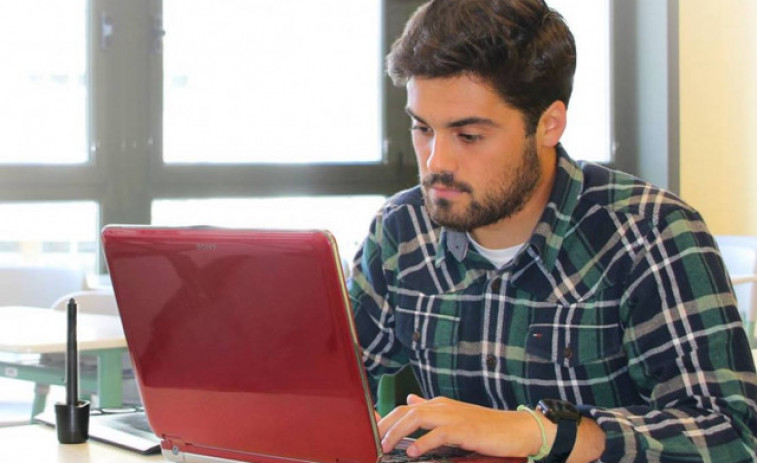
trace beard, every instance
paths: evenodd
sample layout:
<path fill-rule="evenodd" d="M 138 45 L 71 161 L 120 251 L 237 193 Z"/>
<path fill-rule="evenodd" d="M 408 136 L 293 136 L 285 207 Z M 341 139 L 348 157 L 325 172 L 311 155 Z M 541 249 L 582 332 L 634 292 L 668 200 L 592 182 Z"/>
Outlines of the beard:
<path fill-rule="evenodd" d="M 501 172 L 500 178 L 493 189 L 482 193 L 482 197 L 477 199 L 474 195 L 474 188 L 468 183 L 456 181 L 453 174 L 449 172 L 427 174 L 421 181 L 426 206 L 431 218 L 437 223 L 454 231 L 468 232 L 510 217 L 523 209 L 532 196 L 541 178 L 541 167 L 536 148 L 534 137 L 530 136 L 526 140 L 521 155 L 521 161 L 512 172 Z M 445 199 L 432 200 L 428 190 L 435 185 L 440 185 L 467 193 L 471 198 L 470 202 L 464 210 L 456 211 L 453 203 Z"/>

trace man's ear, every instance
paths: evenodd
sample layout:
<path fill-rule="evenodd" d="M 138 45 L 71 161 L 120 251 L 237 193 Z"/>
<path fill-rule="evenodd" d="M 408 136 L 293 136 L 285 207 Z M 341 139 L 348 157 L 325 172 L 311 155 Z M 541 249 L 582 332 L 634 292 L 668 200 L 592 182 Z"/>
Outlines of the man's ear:
<path fill-rule="evenodd" d="M 542 114 L 540 118 L 537 133 L 541 141 L 541 145 L 547 147 L 553 147 L 557 145 L 561 138 L 565 130 L 567 122 L 567 110 L 564 102 L 558 100 L 553 102 Z"/>

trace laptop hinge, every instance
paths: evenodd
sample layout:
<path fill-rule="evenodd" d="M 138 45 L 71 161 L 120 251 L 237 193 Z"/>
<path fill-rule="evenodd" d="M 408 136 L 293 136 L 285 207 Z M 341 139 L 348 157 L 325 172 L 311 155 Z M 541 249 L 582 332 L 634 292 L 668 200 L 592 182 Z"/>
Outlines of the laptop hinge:
<path fill-rule="evenodd" d="M 161 448 L 163 456 L 169 461 L 181 463 L 185 462 L 185 453 L 186 443 L 180 439 L 172 437 L 164 436 L 161 443 Z"/>

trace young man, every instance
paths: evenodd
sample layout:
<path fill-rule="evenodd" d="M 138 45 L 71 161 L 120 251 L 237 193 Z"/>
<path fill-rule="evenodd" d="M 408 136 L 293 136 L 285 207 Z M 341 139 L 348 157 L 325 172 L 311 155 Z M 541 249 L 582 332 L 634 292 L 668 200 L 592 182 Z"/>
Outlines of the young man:
<path fill-rule="evenodd" d="M 560 144 L 575 67 L 575 42 L 561 17 L 539 0 L 433 0 L 418 9 L 388 56 L 389 72 L 395 84 L 407 86 L 407 106 L 422 185 L 393 196 L 378 213 L 356 261 L 349 287 L 365 364 L 372 382 L 410 363 L 426 398 L 412 396 L 378 423 L 385 451 L 418 429 L 430 430 L 407 450 L 412 457 L 444 444 L 453 444 L 488 455 L 530 457 L 544 461 L 757 461 L 757 378 L 728 277 L 714 243 L 699 214 L 675 196 L 628 175 L 588 163 L 575 163 Z"/>

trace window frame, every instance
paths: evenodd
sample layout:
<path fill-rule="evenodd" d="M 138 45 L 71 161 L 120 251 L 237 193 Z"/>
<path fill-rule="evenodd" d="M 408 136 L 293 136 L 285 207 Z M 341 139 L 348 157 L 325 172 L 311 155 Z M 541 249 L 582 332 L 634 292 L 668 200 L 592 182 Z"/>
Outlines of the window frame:
<path fill-rule="evenodd" d="M 162 120 L 162 55 L 152 50 L 160 36 L 161 0 L 89 0 L 86 13 L 88 45 L 87 64 L 90 162 L 76 165 L 0 165 L 0 202 L 92 200 L 100 205 L 99 227 L 111 223 L 149 224 L 151 205 L 154 199 L 250 197 L 300 195 L 322 195 L 389 194 L 417 184 L 417 171 L 404 108 L 405 90 L 394 87 L 385 75 L 382 90 L 384 158 L 383 163 L 293 165 L 277 164 L 167 165 L 162 162 L 160 148 Z M 644 47 L 631 40 L 657 12 L 635 10 L 632 23 L 629 27 L 627 6 L 616 0 L 611 5 L 612 67 L 612 134 L 615 150 L 613 164 L 637 174 L 639 163 L 639 141 L 645 137 L 644 133 L 630 134 L 628 124 L 637 124 L 639 108 L 661 96 L 645 96 L 637 100 L 616 98 L 616 92 L 627 92 L 638 80 L 644 64 L 626 58 Z M 659 33 L 671 41 L 667 54 L 665 85 L 668 110 L 665 142 L 675 142 L 674 126 L 677 120 L 677 74 L 671 67 L 677 66 L 677 0 L 669 0 L 662 5 L 670 18 Z M 401 32 L 407 18 L 423 0 L 384 0 L 382 8 L 383 58 L 391 43 Z M 108 49 L 101 48 L 101 19 L 106 16 L 113 22 L 113 35 Z M 669 164 L 677 162 L 677 146 L 670 145 Z"/>
<path fill-rule="evenodd" d="M 230 197 L 251 197 L 297 195 L 388 194 L 416 183 L 417 177 L 409 141 L 400 142 L 404 147 L 396 147 L 385 143 L 382 163 L 328 164 L 165 164 L 162 160 L 162 57 L 160 53 L 151 52 L 147 57 L 134 56 L 135 65 L 149 76 L 142 89 L 135 88 L 135 98 L 117 103 L 132 114 L 132 120 L 151 121 L 144 125 L 134 124 L 130 129 L 135 141 L 99 139 L 99 145 L 108 146 L 101 154 L 107 164 L 106 173 L 113 184 L 111 194 L 103 204 L 102 223 L 124 222 L 135 223 L 149 223 L 151 202 L 155 199 Z M 384 108 L 397 107 L 396 101 L 402 97 L 399 107 L 404 109 L 404 95 L 384 78 L 382 104 Z M 154 24 L 161 13 L 162 1 L 153 0 L 144 2 L 142 28 L 146 24 Z M 391 123 L 402 116 L 402 132 L 406 133 L 404 110 L 393 115 L 388 108 L 382 116 L 384 141 L 394 138 L 387 135 L 392 130 L 398 130 Z M 384 18 L 405 13 L 412 2 L 403 2 L 398 13 L 384 3 Z M 141 35 L 145 46 L 149 48 L 154 32 L 144 29 Z M 400 31 L 393 31 L 381 37 L 383 50 L 389 49 L 384 38 Z M 114 177 L 124 172 L 132 173 L 117 181 Z M 116 80 L 123 75 L 117 73 L 109 76 Z M 388 23 L 382 19 L 383 29 L 389 28 Z M 147 100 L 138 101 L 140 95 L 147 95 Z M 139 106 L 148 108 L 145 114 Z M 137 197 L 137 201 L 125 199 Z M 119 149 L 125 154 L 119 156 Z"/>

